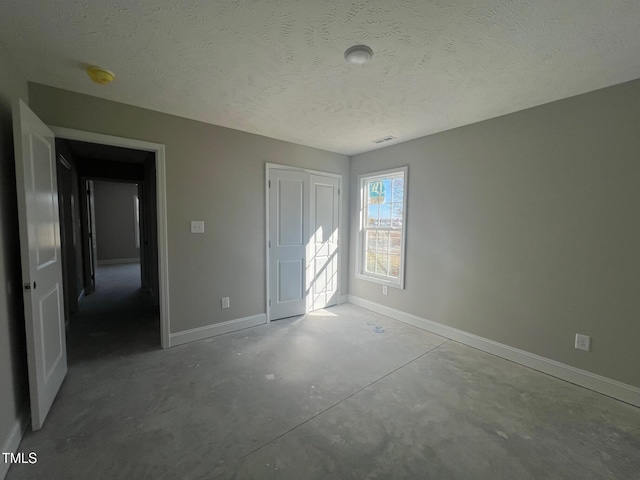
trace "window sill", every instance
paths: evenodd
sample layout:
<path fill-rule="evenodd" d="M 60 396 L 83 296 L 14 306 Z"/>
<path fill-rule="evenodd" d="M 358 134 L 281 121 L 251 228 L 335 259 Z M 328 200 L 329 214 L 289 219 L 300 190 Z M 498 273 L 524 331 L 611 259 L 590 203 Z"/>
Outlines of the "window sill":
<path fill-rule="evenodd" d="M 387 286 L 398 289 L 404 290 L 403 282 L 399 281 L 391 281 L 376 277 L 360 274 L 362 273 L 356 273 L 356 279 Z"/>

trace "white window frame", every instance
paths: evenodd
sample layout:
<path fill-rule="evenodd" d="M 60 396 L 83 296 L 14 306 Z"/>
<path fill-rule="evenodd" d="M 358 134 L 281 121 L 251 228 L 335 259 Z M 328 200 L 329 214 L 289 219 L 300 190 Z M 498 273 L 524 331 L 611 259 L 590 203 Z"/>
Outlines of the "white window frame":
<path fill-rule="evenodd" d="M 404 290 L 405 276 L 406 242 L 407 218 L 408 180 L 408 166 L 390 169 L 363 174 L 358 176 L 358 201 L 359 223 L 357 243 L 356 268 L 356 278 Z M 366 182 L 382 177 L 386 177 L 403 173 L 404 179 L 403 206 L 403 211 L 401 247 L 401 258 L 399 275 L 397 279 L 391 279 L 387 277 L 370 273 L 365 271 L 366 259 L 365 260 L 366 248 L 365 244 L 366 240 L 365 220 L 367 201 L 367 192 L 365 188 Z"/>

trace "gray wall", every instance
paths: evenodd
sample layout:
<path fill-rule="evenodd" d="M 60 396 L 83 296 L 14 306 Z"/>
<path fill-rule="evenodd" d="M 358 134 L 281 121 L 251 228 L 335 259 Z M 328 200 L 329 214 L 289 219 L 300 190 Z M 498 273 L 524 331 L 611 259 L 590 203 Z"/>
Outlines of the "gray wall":
<path fill-rule="evenodd" d="M 345 156 L 199 122 L 37 84 L 29 83 L 31 107 L 47 124 L 161 143 L 166 146 L 168 227 L 171 332 L 177 332 L 265 312 L 265 161 L 343 174 L 346 188 L 349 184 L 349 159 Z M 342 210 L 343 244 L 347 247 L 348 195 L 345 187 Z M 348 256 L 345 248 L 342 258 L 341 294 L 346 294 L 348 278 Z M 190 233 L 190 220 L 204 220 L 206 233 L 202 235 Z M 231 309 L 221 310 L 219 299 L 225 296 L 230 296 Z"/>
<path fill-rule="evenodd" d="M 135 220 L 133 199 L 138 193 L 138 186 L 134 183 L 129 183 L 94 181 L 94 196 L 95 206 L 98 261 L 105 260 L 114 260 L 140 258 L 140 249 L 136 247 L 135 238 Z"/>
<path fill-rule="evenodd" d="M 354 278 L 357 221 L 352 222 L 350 294 L 636 386 L 640 386 L 640 292 L 640 81 L 634 81 L 353 157 L 352 162 L 352 219 L 357 219 L 355 189 L 358 174 L 398 166 L 409 165 L 406 290 L 389 289 L 389 296 L 381 296 L 381 286 Z M 573 349 L 576 332 L 592 336 L 592 351 L 588 353 Z"/>
<path fill-rule="evenodd" d="M 12 126 L 11 103 L 16 97 L 28 101 L 27 83 L 15 66 L 3 47 L 0 44 L 0 232 L 0 328 L 0 448 L 3 447 L 20 414 L 25 411 L 28 399 L 26 355 L 19 242 Z M 4 468 L 0 467 L 0 477 Z"/>

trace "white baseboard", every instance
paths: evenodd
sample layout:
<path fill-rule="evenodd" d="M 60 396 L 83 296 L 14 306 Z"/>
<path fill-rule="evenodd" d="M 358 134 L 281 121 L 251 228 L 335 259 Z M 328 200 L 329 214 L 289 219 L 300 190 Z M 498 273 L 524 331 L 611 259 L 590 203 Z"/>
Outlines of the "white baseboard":
<path fill-rule="evenodd" d="M 267 318 L 265 313 L 256 315 L 232 320 L 220 323 L 179 332 L 169 334 L 169 345 L 170 347 L 219 335 L 243 329 L 260 325 L 267 323 Z"/>
<path fill-rule="evenodd" d="M 492 354 L 569 382 L 603 394 L 636 406 L 640 407 L 640 388 L 636 387 L 583 370 L 543 357 L 503 344 L 414 315 L 351 295 L 349 295 L 349 303 L 353 304 L 428 331 L 441 336 Z"/>
<path fill-rule="evenodd" d="M 338 304 L 345 304 L 349 302 L 349 296 L 347 295 L 342 295 L 338 297 Z"/>
<path fill-rule="evenodd" d="M 97 264 L 100 266 L 101 265 L 128 264 L 133 263 L 140 263 L 140 258 L 138 257 L 134 257 L 136 258 L 130 258 L 110 259 L 98 260 Z"/>
<path fill-rule="evenodd" d="M 3 444 L 1 453 L 16 453 L 22 438 L 29 422 L 29 410 L 26 406 L 19 415 Z M 10 465 L 9 463 L 5 463 L 3 458 L 0 458 L 0 480 L 4 479 L 9 469 Z"/>

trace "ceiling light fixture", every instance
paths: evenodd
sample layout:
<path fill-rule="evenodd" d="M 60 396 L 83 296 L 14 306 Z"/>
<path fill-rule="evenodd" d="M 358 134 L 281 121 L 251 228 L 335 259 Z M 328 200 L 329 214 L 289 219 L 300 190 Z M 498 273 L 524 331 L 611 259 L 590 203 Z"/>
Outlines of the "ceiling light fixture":
<path fill-rule="evenodd" d="M 113 81 L 115 77 L 114 73 L 101 67 L 95 66 L 91 66 L 87 68 L 87 72 L 92 81 L 101 85 L 105 85 Z"/>
<path fill-rule="evenodd" d="M 357 45 L 349 48 L 345 51 L 344 56 L 345 60 L 349 63 L 353 65 L 361 65 L 365 64 L 370 60 L 373 55 L 373 52 L 371 48 L 365 45 Z"/>

